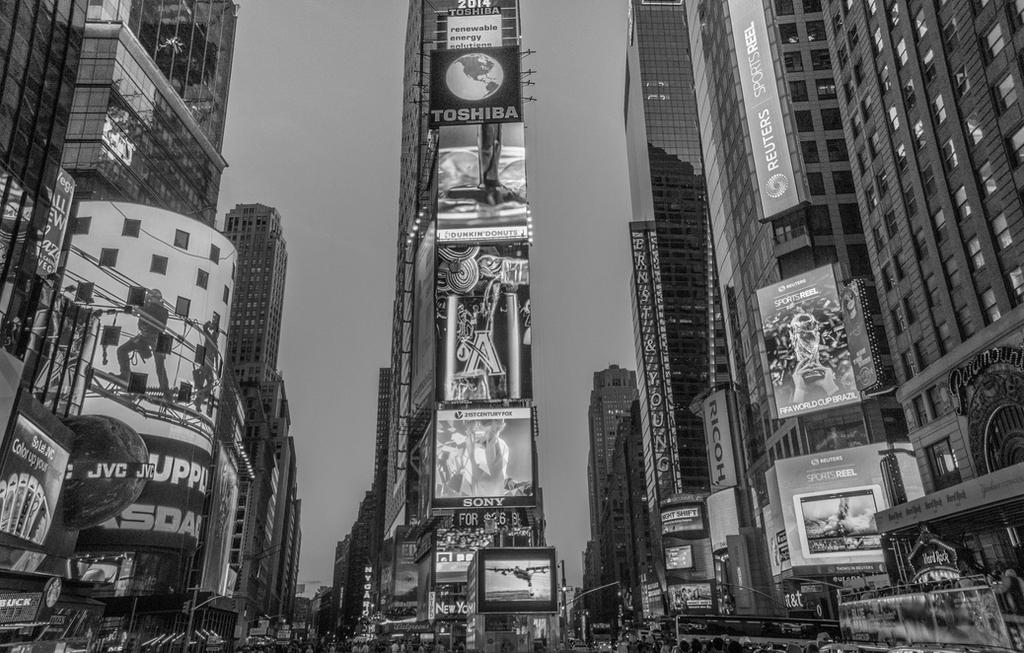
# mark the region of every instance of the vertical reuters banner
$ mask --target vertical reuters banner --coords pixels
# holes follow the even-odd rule
[[[805,199],[802,177],[797,175],[790,152],[789,143],[762,0],[730,0],[728,4],[749,136],[758,184],[758,192],[765,220],[796,207]]]

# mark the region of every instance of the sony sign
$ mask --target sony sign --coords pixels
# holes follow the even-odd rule
[[[790,154],[788,141],[763,6],[760,0],[731,0],[728,4],[748,129],[748,134],[754,159],[760,199],[765,221],[802,203],[800,189]]]
[[[731,429],[728,390],[718,390],[703,401],[703,413],[707,448],[709,456],[711,490],[713,492],[730,487],[736,486],[738,482],[734,457]]]

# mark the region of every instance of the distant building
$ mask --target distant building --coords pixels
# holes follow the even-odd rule
[[[590,448],[588,463],[588,488],[590,497],[591,537],[598,540],[597,523],[612,466],[612,457],[618,432],[621,424],[629,421],[630,406],[637,396],[635,372],[621,368],[617,365],[610,365],[607,369],[594,373],[588,415]]]

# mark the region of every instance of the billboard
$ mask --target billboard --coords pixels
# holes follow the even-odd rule
[[[685,613],[711,613],[714,605],[712,584],[708,582],[701,582],[697,583],[684,583],[667,585],[667,597],[671,611],[676,614]]]
[[[434,284],[435,280],[435,227],[432,222],[425,231],[416,253],[414,275],[413,326],[414,352],[413,367],[410,386],[412,408],[413,414],[421,406],[432,400],[435,394],[434,386],[435,372],[435,321],[436,305]]]
[[[78,283],[65,284],[68,295],[101,311],[99,335],[91,365],[91,375],[82,408],[83,414],[99,413],[120,419],[139,432],[166,437],[213,439],[224,359],[234,273],[234,248],[228,240],[211,227],[191,218],[148,206],[118,202],[92,201],[79,204],[79,215],[92,217],[88,233],[75,235],[75,250],[67,261],[68,278]]]
[[[878,310],[874,305],[877,301],[872,290],[863,278],[857,278],[850,281],[842,292],[842,307],[855,381],[858,390],[867,393],[876,393],[892,384],[892,380],[881,360],[882,351],[878,327],[873,323],[872,314]]]
[[[777,486],[780,510],[785,529],[789,556],[793,567],[816,567],[803,573],[826,574],[839,572],[884,571],[882,539],[875,517],[876,513],[891,506],[882,462],[886,457],[909,458],[913,463],[913,453],[907,450],[893,452],[878,444],[779,460],[774,467]],[[915,466],[900,464],[908,499],[923,495]]]
[[[417,606],[417,587],[419,583],[419,571],[416,559],[417,541],[413,539],[409,540],[404,539],[408,529],[400,529],[396,545],[395,568],[393,579],[391,610],[411,614],[415,613]]]
[[[703,505],[698,503],[691,503],[672,506],[661,510],[662,533],[667,534],[683,532],[700,532],[704,531]]]
[[[78,550],[129,550],[136,546],[191,551],[195,549],[201,532],[204,505],[209,490],[213,456],[211,444],[196,438],[182,438],[164,437],[141,433],[149,452],[149,460],[154,472],[137,499],[118,514],[95,527],[82,530],[78,538]]]
[[[693,549],[692,545],[682,545],[678,546],[665,547],[665,559],[666,569],[672,570],[679,569],[689,569],[693,567]]]
[[[493,533],[485,533],[478,528],[462,529],[446,529],[440,528],[435,531],[434,554],[434,574],[435,584],[466,583],[468,571],[477,550],[491,545],[494,538]]]
[[[518,46],[500,47],[474,47],[467,49],[434,50],[431,54],[429,124],[431,128],[448,125],[513,122],[522,122],[522,97],[520,81],[520,50]]]
[[[736,462],[734,458],[731,424],[733,412],[730,408],[730,390],[717,390],[703,401],[703,414],[710,472],[711,491],[713,492],[737,485]]]
[[[528,239],[531,234],[531,217],[528,209],[525,158],[525,132],[523,122],[513,123],[441,127],[438,138],[437,190],[437,242],[484,242]]]
[[[555,560],[555,548],[528,547],[524,548],[486,548],[478,551],[476,564],[478,576],[477,597],[477,613],[553,613],[557,611]]]
[[[823,266],[758,290],[757,298],[762,327],[767,368],[778,417],[786,418],[860,402],[860,397],[855,381],[834,271],[831,266]]]
[[[231,544],[239,493],[239,473],[233,457],[222,444],[218,444],[218,449],[212,499],[204,541],[204,560],[202,582],[203,589],[223,595],[230,595],[229,577]]]
[[[798,206],[803,200],[803,179],[797,175],[790,153],[789,143],[763,6],[760,1],[730,0],[728,4],[747,125],[758,185],[758,195],[765,220]]]
[[[535,505],[535,472],[533,462],[532,414],[530,408],[489,408],[480,409],[438,410],[436,427],[433,508],[441,508],[530,506]]]
[[[653,460],[653,464],[645,465],[648,486],[655,486],[659,500],[682,491],[681,481],[676,474],[674,401],[668,376],[669,371],[667,337],[663,308],[660,260],[657,235],[653,230],[631,229],[631,250],[633,266],[633,292],[638,323],[638,357],[642,369],[638,371],[640,398],[649,416],[650,437],[644,439],[644,456]]]
[[[739,495],[736,488],[729,488],[711,494],[706,501],[709,530],[712,551],[719,551],[727,547],[727,536],[739,534],[740,528],[738,506]]]
[[[446,245],[438,247],[436,280],[437,314],[437,400],[444,402],[491,401],[532,397],[531,376],[532,319],[529,289],[529,248],[525,243],[483,245]]]
[[[451,13],[447,16],[446,25],[446,42],[448,49],[459,49],[500,47],[503,41],[502,30],[502,15],[500,7],[485,7],[487,11],[468,15],[455,13]]]
[[[38,244],[37,273],[42,276],[56,273],[60,257],[61,249],[66,231],[76,184],[72,176],[62,168],[58,168],[58,173],[50,199],[50,204],[42,237]]]

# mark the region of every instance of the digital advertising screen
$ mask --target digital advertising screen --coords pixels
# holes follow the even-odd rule
[[[78,215],[91,217],[89,233],[76,234],[76,251],[68,256],[64,295],[98,311],[100,326],[82,412],[107,415],[121,420],[139,432],[174,437],[179,432],[187,440],[189,431],[211,441],[217,417],[234,279],[234,248],[225,236],[196,219],[153,207],[122,202],[92,201],[79,203]]]
[[[229,563],[232,538],[239,493],[239,475],[234,459],[223,445],[218,445],[218,450],[211,508],[206,530],[204,546],[205,555],[203,568],[202,585],[204,589],[223,595],[229,594],[230,588],[228,583],[230,567]]]
[[[668,534],[684,532],[699,532],[704,530],[703,509],[702,504],[685,504],[662,509],[661,513],[662,529],[662,534]]]
[[[437,242],[481,242],[527,240],[531,234],[531,219],[527,198],[525,132],[523,122],[512,123],[442,127],[439,131],[437,175]]]
[[[438,247],[436,281],[437,313],[437,400],[444,402],[480,402],[528,398],[532,396],[532,319],[529,286],[529,245],[520,244],[445,246]]]
[[[533,457],[532,417],[530,408],[489,408],[477,409],[438,410],[436,427],[433,508],[533,506],[536,502]]]
[[[711,582],[705,583],[687,583],[668,585],[667,592],[670,608],[675,613],[694,613],[711,612],[714,605],[714,596]]]
[[[785,418],[857,403],[862,399],[855,380],[834,270],[831,266],[824,266],[756,291],[763,333],[766,364],[778,417]]]
[[[684,545],[680,546],[665,547],[665,563],[667,569],[689,569],[693,567],[693,549],[692,545]]]
[[[477,612],[481,614],[514,612],[533,613],[553,613],[557,611],[555,560],[555,548],[489,548],[478,551],[477,571],[479,575],[477,601]]]
[[[431,56],[429,123],[431,128],[442,126],[487,123],[522,122],[522,96],[520,80],[520,50],[518,46],[478,47],[433,50]]]
[[[769,484],[777,483],[777,492],[769,488],[773,512],[781,514],[789,562],[799,575],[839,573],[884,572],[884,560],[881,536],[875,520],[876,513],[889,507],[882,470],[885,456],[894,456],[909,499],[923,497],[923,488],[915,465],[913,455],[909,450],[888,450],[884,444],[872,444],[840,450],[778,460],[767,479]]]
[[[881,336],[871,314],[877,310],[877,297],[864,278],[857,278],[850,281],[843,290],[841,299],[852,364],[857,388],[866,393],[876,393],[892,384],[890,372],[881,359],[882,349]]]

